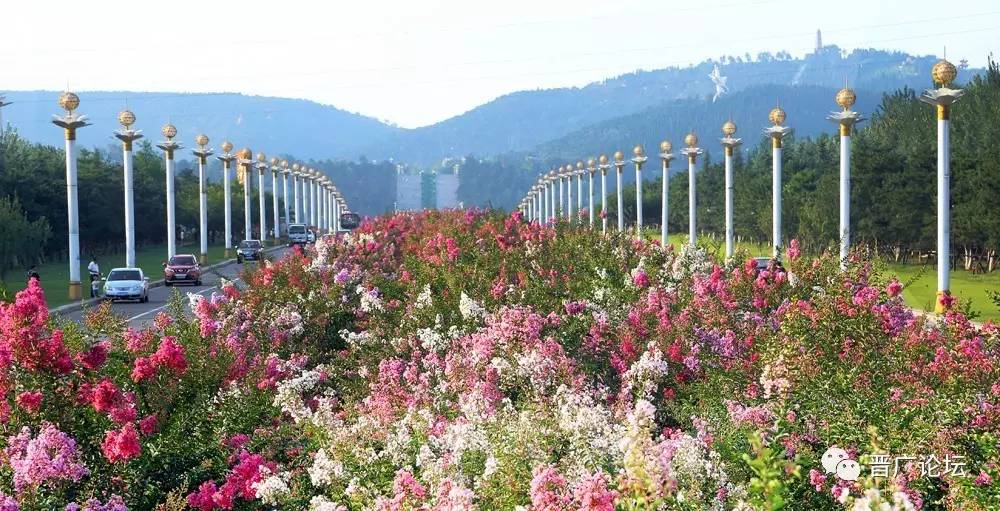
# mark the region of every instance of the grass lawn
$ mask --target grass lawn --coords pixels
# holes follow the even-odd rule
[[[55,307],[70,303],[68,296],[69,265],[64,261],[40,265],[38,269],[49,307]],[[136,251],[136,256],[138,265],[151,280],[155,281],[162,278],[162,264],[166,259],[166,245],[144,247]],[[8,273],[7,280],[3,283],[11,296],[26,286],[23,272],[13,271]],[[98,262],[102,272],[106,275],[113,268],[125,266],[125,252],[114,256],[99,257]],[[81,263],[81,276],[84,299],[89,298],[89,278],[86,268],[90,258],[84,254]],[[224,246],[209,246],[207,265],[218,263],[224,259]],[[199,255],[199,247],[196,242],[177,246],[177,253]]]

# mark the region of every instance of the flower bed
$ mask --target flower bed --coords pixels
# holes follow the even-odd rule
[[[955,311],[933,326],[904,307],[898,283],[882,278],[861,260],[841,274],[836,258],[801,259],[791,247],[787,273],[774,267],[758,273],[752,262],[723,265],[692,249],[676,253],[619,236],[525,224],[520,218],[477,212],[423,212],[377,218],[339,242],[318,242],[314,251],[297,253],[247,275],[248,289],[223,286],[223,294],[193,299],[194,317],[185,319],[180,302],[145,331],[130,331],[104,308],[90,314],[84,325],[52,324],[37,286],[0,310],[4,445],[0,509],[188,509],[432,510],[877,509],[991,509],[1000,498],[997,433],[1000,422],[999,331],[992,323],[978,329]],[[876,477],[884,455],[892,459],[886,477]],[[858,478],[842,470],[853,462],[863,468]]]

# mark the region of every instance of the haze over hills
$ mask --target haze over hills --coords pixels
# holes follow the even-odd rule
[[[825,46],[799,59],[784,53],[726,57],[689,66],[631,73],[581,87],[513,92],[463,114],[426,127],[405,130],[366,116],[309,101],[228,93],[208,94],[114,92],[81,92],[82,110],[96,125],[79,131],[79,138],[84,146],[106,147],[117,144],[110,133],[119,127],[114,119],[126,100],[138,117],[137,127],[153,140],[160,140],[159,127],[169,119],[178,127],[181,142],[190,145],[196,133],[206,132],[216,147],[223,137],[231,137],[235,144],[270,153],[292,154],[299,158],[387,159],[428,168],[449,157],[525,152],[547,157],[615,144],[629,146],[638,141],[652,141],[693,128],[706,137],[714,137],[720,118],[732,116],[746,133],[759,128],[768,111],[778,99],[788,106],[790,122],[798,136],[809,136],[830,128],[823,117],[834,107],[832,94],[847,82],[859,92],[859,109],[869,112],[883,93],[905,87],[923,89],[929,85],[929,70],[937,58],[880,50],[858,50],[846,54],[835,46]],[[5,95],[16,104],[4,109],[5,120],[32,141],[59,144],[59,134],[49,121],[58,110],[54,91],[9,92]],[[717,88],[710,75],[717,66],[728,90],[713,102]],[[960,83],[981,70],[961,69]]]
[[[78,130],[78,139],[83,146],[105,147],[119,144],[111,132],[118,129],[117,114],[126,104],[137,116],[136,129],[142,129],[147,139],[161,141],[160,127],[169,120],[178,128],[178,141],[187,147],[193,147],[195,135],[206,132],[211,139],[211,145],[217,148],[224,138],[230,138],[237,147],[246,147],[271,153],[294,154],[299,158],[323,159],[333,157],[358,158],[357,149],[375,140],[384,138],[399,129],[372,118],[306,100],[223,93],[207,94],[85,91],[80,93],[81,111],[95,125]],[[13,104],[3,109],[4,121],[16,128],[21,136],[33,141],[60,145],[61,135],[50,122],[52,114],[63,114],[56,101],[59,91],[16,91],[3,93]]]

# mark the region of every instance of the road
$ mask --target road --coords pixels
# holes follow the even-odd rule
[[[201,286],[185,285],[177,285],[169,287],[160,286],[149,289],[149,300],[146,304],[129,301],[120,301],[112,303],[112,309],[115,314],[127,318],[129,325],[133,328],[140,328],[153,321],[156,315],[167,307],[175,292],[185,299],[185,308],[187,309],[187,294],[192,293],[209,296],[214,292],[219,292],[220,280],[224,278],[239,285],[241,281],[240,276],[245,267],[253,267],[254,263],[240,265],[234,261],[206,271],[203,277]],[[61,316],[73,321],[82,322],[86,310],[78,310]],[[283,246],[268,253],[268,257],[272,259],[279,259],[288,251]],[[148,275],[152,281],[163,277],[161,275]]]

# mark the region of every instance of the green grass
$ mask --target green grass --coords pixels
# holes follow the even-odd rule
[[[48,304],[50,308],[70,303],[68,296],[69,266],[66,261],[40,265],[38,268]],[[144,247],[136,252],[137,264],[153,282],[162,278],[162,264],[166,259],[166,245]],[[3,283],[11,296],[25,287],[24,273],[20,271],[8,272],[7,280]],[[98,262],[102,272],[106,275],[112,268],[125,266],[125,253],[112,256],[99,257]],[[84,254],[81,266],[81,276],[84,300],[89,298],[89,278],[86,268],[90,258]],[[224,260],[224,246],[209,246],[207,266]],[[199,248],[197,242],[177,246],[177,253],[199,255]]]

